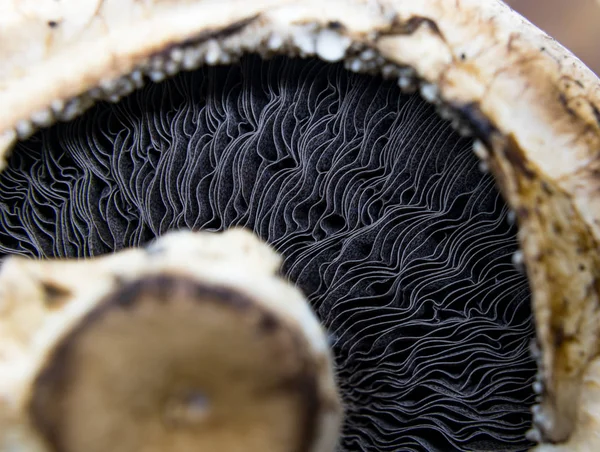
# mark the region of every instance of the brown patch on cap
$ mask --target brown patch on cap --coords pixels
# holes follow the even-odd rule
[[[422,26],[427,26],[437,35],[444,39],[442,34],[436,22],[431,18],[420,16],[414,16],[405,21],[400,21],[397,16],[393,22],[389,31],[384,34],[389,34],[410,35],[414,33]]]
[[[254,15],[254,16],[234,22],[227,26],[222,28],[217,28],[204,31],[195,36],[189,38],[181,42],[172,43],[171,45],[166,46],[154,55],[164,55],[166,56],[175,48],[197,45],[215,38],[216,40],[223,39],[240,32],[246,27],[258,19],[258,15]]]
[[[507,145],[504,150],[504,154],[507,160],[511,163],[512,167],[527,179],[532,179],[537,175],[530,167],[524,152],[519,146],[514,136],[509,134],[506,138]]]
[[[73,295],[71,290],[56,283],[47,281],[42,281],[41,284],[42,289],[44,292],[44,300],[47,307],[51,309],[57,309],[63,306]]]
[[[311,450],[318,431],[317,421],[323,408],[318,391],[319,361],[311,352],[304,336],[262,305],[231,288],[210,286],[182,276],[158,275],[125,284],[101,301],[57,347],[35,382],[29,409],[33,423],[55,452],[153,452],[198,450],[216,452],[307,452]]]

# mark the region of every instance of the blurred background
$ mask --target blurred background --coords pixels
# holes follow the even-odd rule
[[[558,41],[570,50],[598,75],[600,75],[600,1],[596,0],[504,0],[509,5]]]

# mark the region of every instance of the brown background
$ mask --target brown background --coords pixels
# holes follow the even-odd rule
[[[600,2],[596,0],[505,0],[511,7],[519,12],[570,50],[587,64],[596,74],[600,74]]]

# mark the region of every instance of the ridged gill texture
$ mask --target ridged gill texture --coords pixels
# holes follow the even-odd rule
[[[402,95],[393,82],[346,72],[343,67],[310,60],[277,59],[267,62],[248,56],[240,65],[204,69],[178,76],[162,84],[152,84],[115,105],[102,103],[75,121],[39,133],[15,149],[8,168],[0,177],[1,252],[36,256],[92,256],[147,242],[170,229],[184,228],[218,230],[232,226],[250,227],[285,256],[284,273],[305,292],[331,336],[347,413],[341,449],[345,451],[402,451],[525,450],[529,444],[523,436],[529,425],[535,367],[527,348],[533,333],[527,281],[511,264],[511,255],[517,248],[514,229],[506,220],[507,210],[490,176],[480,173],[469,140],[461,138],[416,95]]]

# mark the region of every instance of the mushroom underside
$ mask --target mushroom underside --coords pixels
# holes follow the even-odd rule
[[[460,136],[420,96],[402,93],[395,84],[376,77],[349,73],[341,65],[280,57],[267,61],[248,55],[239,64],[199,69],[141,89],[115,104],[100,103],[72,122],[54,125],[17,144],[0,179],[0,252],[37,257],[88,257],[144,244],[172,229],[221,230],[240,225],[252,230],[284,255],[283,273],[305,293],[331,338],[346,414],[340,450],[358,451],[483,450],[526,450],[531,444],[524,436],[531,422],[536,367],[527,347],[534,334],[527,280],[511,260],[517,250],[516,227],[492,180],[474,155],[471,140]]]

